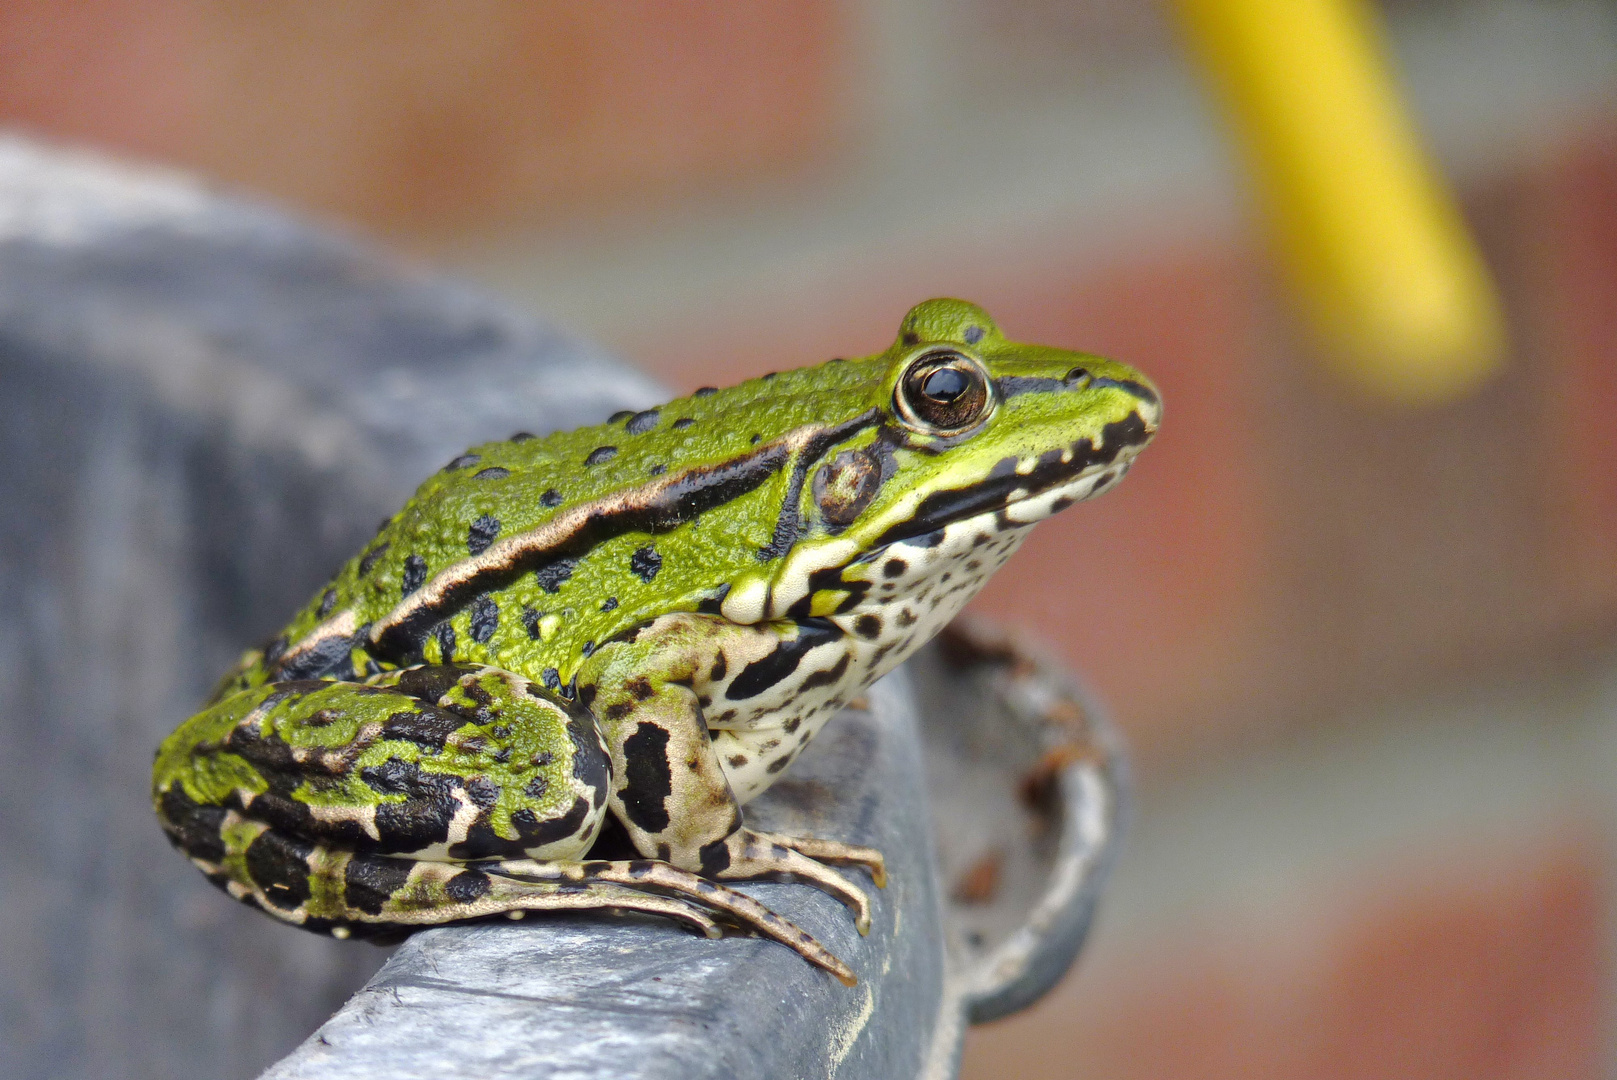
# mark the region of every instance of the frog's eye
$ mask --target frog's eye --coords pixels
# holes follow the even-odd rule
[[[992,409],[993,398],[987,374],[977,360],[956,350],[938,350],[925,353],[915,359],[899,380],[895,400],[898,413],[908,426],[924,433],[950,435],[965,431],[982,421]]]

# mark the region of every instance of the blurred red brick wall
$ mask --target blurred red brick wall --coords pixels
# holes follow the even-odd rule
[[[833,136],[844,49],[841,9],[830,0],[690,0],[677,4],[630,0],[599,4],[544,0],[370,0],[189,3],[184,0],[7,0],[0,4],[0,122],[194,168],[210,175],[380,228],[416,234],[544,221],[607,202],[668,199],[797,169],[823,157]]]

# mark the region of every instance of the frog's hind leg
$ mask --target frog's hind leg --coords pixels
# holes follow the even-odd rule
[[[493,871],[499,864],[466,864],[357,853],[310,843],[227,810],[218,824],[223,841],[218,853],[192,854],[192,861],[216,884],[231,896],[288,923],[341,938],[391,936],[432,925],[483,919],[500,915],[519,918],[529,911],[608,909],[630,910],[674,918],[712,939],[723,935],[711,915],[691,901],[632,888],[578,871],[579,863],[563,864],[521,860],[521,878]],[[236,862],[247,864],[247,874],[226,869]]]
[[[223,830],[238,851],[225,850],[224,857],[248,857],[254,864],[251,876],[233,875],[193,855],[193,861],[229,894],[287,922],[341,938],[382,936],[437,925],[503,916],[520,919],[529,912],[613,909],[665,916],[683,922],[711,939],[723,936],[713,912],[735,925],[783,943],[851,987],[857,981],[850,968],[809,934],[742,893],[655,860],[576,862],[526,859],[466,864],[354,853],[306,843],[230,812]]]
[[[486,866],[490,878],[503,878],[537,887],[549,884],[561,889],[598,887],[636,894],[643,899],[658,899],[687,906],[697,904],[717,912],[739,926],[784,944],[850,987],[858,982],[851,968],[809,934],[745,894],[659,860],[593,861],[574,863],[515,860]],[[630,906],[642,910],[653,910],[645,906],[605,902],[597,904],[581,903],[577,906]],[[602,892],[603,897],[619,894]]]
[[[782,943],[850,986],[857,982],[852,969],[809,934],[742,893],[656,860],[607,861],[507,860],[466,865],[333,852],[342,865],[332,864],[326,894],[343,896],[342,915],[329,927],[341,936],[373,929],[409,928],[502,915],[519,919],[529,912],[613,909],[660,915],[680,920],[711,939],[723,936],[714,914],[737,926]]]
[[[613,909],[659,915],[682,922],[709,938],[719,938],[724,933],[712,916],[691,901],[635,889],[579,871],[585,864],[522,860],[509,865],[519,868],[520,875],[506,872],[506,863],[464,865],[358,855],[350,857],[343,871],[348,910],[343,924],[362,934],[368,927],[411,928],[499,916],[520,920],[529,912]]]

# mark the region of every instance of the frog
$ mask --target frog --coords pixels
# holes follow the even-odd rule
[[[1159,427],[1162,399],[1144,374],[1097,355],[1011,341],[980,306],[946,297],[915,305],[884,352],[754,378],[546,437],[525,433],[471,447],[425,481],[269,644],[246,652],[204,706],[161,743],[153,768],[152,801],[164,834],[215,886],[283,922],[335,937],[391,940],[425,927],[557,911],[612,910],[672,918],[711,938],[732,929],[775,940],[851,987],[853,968],[802,929],[735,885],[782,878],[816,888],[844,903],[861,935],[870,931],[872,904],[857,875],[886,886],[882,852],[837,839],[753,831],[742,810],[781,777],[828,721],[948,624],[1041,520],[1115,486]],[[614,832],[621,858],[591,851]]]

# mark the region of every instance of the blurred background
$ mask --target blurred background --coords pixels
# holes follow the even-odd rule
[[[1012,337],[1110,353],[1150,373],[1168,403],[1164,432],[1119,492],[1047,523],[978,601],[979,610],[1037,631],[1112,704],[1137,753],[1138,816],[1089,953],[1058,991],[1030,1012],[970,1033],[966,1077],[1595,1077],[1613,1071],[1612,856],[1617,816],[1617,7],[1592,0],[1389,0],[1371,12],[1367,41],[1386,45],[1393,116],[1411,119],[1414,203],[1442,219],[1451,194],[1467,225],[1433,241],[1473,302],[1455,317],[1475,331],[1457,353],[1321,332],[1320,299],[1348,288],[1307,275],[1309,244],[1366,244],[1372,271],[1397,212],[1288,217],[1285,130],[1252,96],[1292,101],[1287,82],[1250,92],[1200,0],[691,0],[203,3],[180,0],[6,0],[0,4],[0,124],[17,131],[189,170],[378,239],[411,260],[450,269],[619,352],[679,391],[885,347],[909,304],[935,294],[983,303]]]

